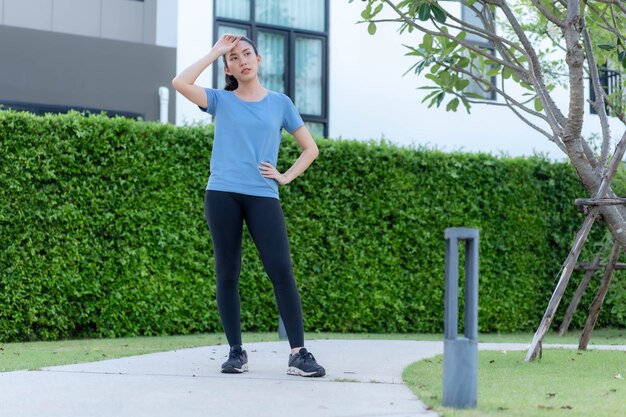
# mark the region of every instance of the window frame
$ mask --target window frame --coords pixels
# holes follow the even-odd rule
[[[285,81],[285,94],[291,98],[294,103],[296,102],[295,91],[296,76],[295,72],[296,58],[296,37],[304,37],[322,40],[322,104],[321,115],[301,114],[303,121],[323,124],[323,136],[328,137],[329,93],[329,60],[328,56],[329,50],[329,0],[324,0],[325,9],[324,18],[324,32],[296,28],[256,22],[255,8],[256,0],[250,0],[250,21],[244,21],[236,19],[220,17],[216,14],[218,0],[213,0],[213,44],[217,41],[219,26],[224,25],[237,27],[248,31],[250,39],[256,43],[259,31],[284,34],[287,36],[285,56],[286,56]],[[220,56],[220,65],[213,65],[213,76],[212,84],[213,88],[223,88],[223,63]]]
[[[614,88],[621,83],[622,72],[609,68],[607,64],[597,66],[598,68],[600,82],[605,81],[607,85],[601,85],[600,88],[605,91],[607,95],[615,94]],[[593,81],[591,77],[589,77],[589,97],[590,101],[589,106],[590,110],[590,114],[599,115],[592,104],[596,99]],[[614,116],[613,112],[609,106],[605,103],[605,111],[608,116]]]

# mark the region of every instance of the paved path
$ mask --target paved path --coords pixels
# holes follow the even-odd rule
[[[327,369],[327,377],[311,379],[286,375],[288,348],[287,342],[251,343],[244,346],[249,356],[250,372],[238,375],[221,374],[219,370],[228,353],[228,346],[211,346],[90,363],[46,368],[41,370],[0,373],[0,417],[127,417],[172,417],[221,416],[279,417],[283,416],[314,417],[401,417],[438,416],[425,407],[402,382],[402,371],[411,362],[443,353],[443,342],[368,340],[316,340],[307,342],[307,347]],[[499,350],[526,350],[527,344],[481,344],[480,349]],[[626,350],[625,346],[604,348]]]

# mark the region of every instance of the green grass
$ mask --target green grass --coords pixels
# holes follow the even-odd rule
[[[404,380],[418,397],[444,417],[566,417],[598,416],[609,417],[622,417],[626,414],[626,351],[593,351],[579,352],[575,350],[555,349],[544,349],[543,358],[535,363],[524,363],[525,352],[479,351],[478,386],[478,405],[476,409],[456,409],[441,407],[442,385],[442,356],[417,362],[409,366],[404,373]],[[624,379],[615,378],[619,373]]]
[[[225,344],[225,337],[221,334],[201,334],[199,335],[119,338],[115,339],[89,339],[46,342],[12,343],[0,344],[0,372],[28,369],[38,369],[42,367],[88,362],[151,353],[203,346]],[[402,340],[442,341],[443,336],[439,334],[350,334],[328,333],[306,333],[306,340],[323,339],[377,339]],[[600,329],[593,333],[592,344],[626,344],[626,330]],[[514,343],[529,343],[532,339],[533,333],[518,333],[514,334],[486,334],[478,336],[481,342]],[[243,337],[244,343],[278,340],[277,333],[246,333]],[[579,331],[560,337],[549,334],[544,343],[578,343]]]
[[[36,342],[0,344],[0,372],[27,369],[31,370],[43,367],[89,362],[152,353],[204,346],[225,344],[225,337],[221,334],[201,334],[200,335],[174,336],[140,337],[109,339],[94,339],[70,340],[47,342]],[[250,342],[258,342],[279,340],[276,333],[251,333],[245,335],[245,341]]]
[[[399,340],[443,341],[443,334],[426,334],[422,333],[400,334],[359,334],[325,333],[321,334],[313,333],[307,334],[307,339],[376,339]],[[626,345],[626,329],[598,329],[593,332],[590,344],[603,345]],[[520,332],[515,334],[503,333],[499,333],[479,334],[479,342],[488,343],[525,343],[529,344],[533,339],[534,333],[530,332]],[[567,333],[560,337],[555,333],[548,333],[544,339],[544,344],[578,344],[582,330],[575,330]]]

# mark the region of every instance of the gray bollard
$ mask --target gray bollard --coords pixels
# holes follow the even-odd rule
[[[278,331],[278,335],[281,340],[287,339],[287,335],[285,326],[281,316],[279,314]]]
[[[443,383],[442,405],[447,407],[462,408],[472,408],[477,406],[477,384],[478,350],[477,342],[478,328],[478,259],[479,233],[478,229],[462,228],[447,228],[444,233],[446,242],[445,263],[445,307],[444,338]],[[464,317],[464,337],[458,337],[458,303],[459,263],[458,240],[465,240],[465,294]]]

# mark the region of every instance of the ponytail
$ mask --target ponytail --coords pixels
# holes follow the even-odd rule
[[[235,91],[238,87],[238,82],[234,76],[225,73],[225,84],[224,89],[227,91]],[[253,49],[255,54],[258,55],[258,51],[255,44],[248,38],[243,35],[240,40],[247,43],[251,45]],[[223,57],[225,67],[228,67],[226,56]]]
[[[224,90],[229,91],[233,91],[237,89],[238,87],[238,82],[234,76],[227,74],[225,74],[225,83]]]

